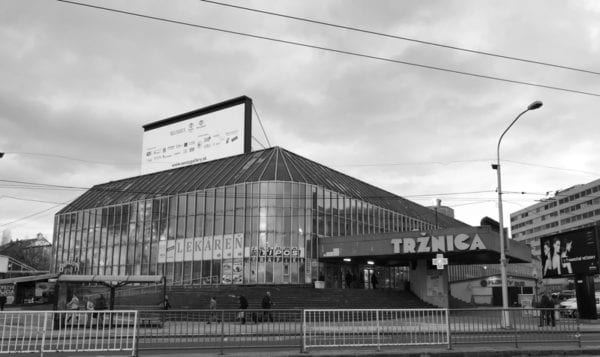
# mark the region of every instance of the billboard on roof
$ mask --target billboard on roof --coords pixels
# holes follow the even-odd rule
[[[594,226],[540,238],[541,249],[542,273],[542,278],[553,278],[569,276],[577,274],[591,275],[599,273],[598,228]]]
[[[144,174],[181,167],[250,152],[252,107],[252,100],[246,96],[242,96],[190,112],[145,125],[144,129],[141,172]]]

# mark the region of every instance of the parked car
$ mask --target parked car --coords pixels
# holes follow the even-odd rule
[[[577,295],[575,295],[575,290],[564,290],[559,293],[558,294],[558,299],[561,301],[567,300],[568,299],[573,298]]]
[[[560,315],[564,317],[571,317],[575,318],[578,316],[577,305],[577,298],[573,297],[563,301],[559,304],[560,308]],[[600,292],[595,292],[595,299],[596,311],[600,316]]]

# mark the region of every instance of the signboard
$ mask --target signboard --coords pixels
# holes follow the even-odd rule
[[[597,227],[588,227],[585,228],[540,238],[541,249],[542,273],[542,278],[551,278],[569,276],[576,274],[592,275],[599,273],[598,245]]]
[[[420,237],[410,238],[399,238],[390,240],[395,254],[424,253],[447,252],[455,251],[482,250],[487,249],[482,240],[477,233],[473,234],[461,233],[454,235],[429,236],[425,235]]]
[[[158,263],[209,260],[239,258],[243,258],[244,247],[243,234],[239,233],[232,235],[224,235],[205,237],[184,238],[159,241]]]
[[[144,126],[142,158],[142,166],[141,170],[143,174],[181,167],[250,152],[252,100],[247,97],[240,97],[234,99],[156,122]]]

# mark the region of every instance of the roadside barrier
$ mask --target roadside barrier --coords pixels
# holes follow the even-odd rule
[[[273,309],[265,310],[248,309],[244,310],[147,310],[139,311],[138,349],[152,349],[171,348],[175,344],[182,349],[211,349],[244,348],[291,347],[299,347],[301,343],[302,329],[302,310],[287,310]]]
[[[138,350],[183,349],[206,349],[219,350],[249,348],[296,348],[300,350],[351,347],[374,347],[378,350],[386,346],[447,345],[448,349],[461,344],[507,344],[519,347],[528,343],[560,343],[571,342],[581,347],[580,321],[565,312],[560,316],[552,309],[522,309],[479,308],[473,309],[339,309],[281,310],[277,309],[217,310],[188,310],[94,311],[0,311],[0,354],[62,352],[77,352],[130,351],[134,357]]]
[[[391,309],[343,310],[304,310],[303,349],[319,347],[332,347],[353,346],[357,347],[374,346],[379,350],[383,346],[420,345],[437,345],[449,343],[448,315],[446,309]]]
[[[508,319],[508,325],[504,327],[501,316],[504,310],[500,308],[479,309],[455,309],[449,310],[449,323],[451,334],[451,344],[469,344],[492,343],[496,344],[503,343],[513,345],[517,347],[529,343],[537,343],[542,342],[555,343],[574,342],[581,348],[581,339],[580,326],[577,319],[560,314],[558,309],[518,308],[507,309]]]
[[[132,351],[132,356],[136,356],[137,311],[88,311],[70,310],[68,311],[5,311],[0,313],[0,354],[38,352],[41,356],[46,352],[79,352]]]

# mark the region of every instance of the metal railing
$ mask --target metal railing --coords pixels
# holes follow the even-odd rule
[[[72,311],[5,311],[0,313],[0,354],[37,352],[42,355],[46,352],[74,352],[91,351],[95,352],[108,351],[132,351],[132,356],[136,355],[137,311]]]
[[[499,308],[490,308],[488,309],[455,309],[449,310],[449,325],[451,334],[451,344],[460,344],[501,343],[510,344],[516,347],[523,344],[544,342],[553,343],[575,342],[581,347],[580,325],[577,319],[563,316],[558,309],[518,308],[507,309],[509,325],[503,327],[501,316],[503,310]]]
[[[379,309],[353,310],[304,310],[303,349],[318,347],[367,346],[376,346],[379,351],[382,346],[417,345],[436,345],[449,343],[448,314],[446,309]]]
[[[579,319],[558,315],[557,310],[508,308],[509,326],[503,326],[502,308],[476,309],[344,309],[286,310],[281,309],[213,310],[156,310],[128,311],[0,311],[0,353],[103,351],[131,351],[134,357],[138,350],[183,349],[211,349],[218,350],[246,348],[297,348],[302,351],[315,348],[364,347],[407,346],[453,346],[463,344],[509,344],[519,347],[528,343],[558,343],[571,342],[582,347]]]
[[[217,349],[221,350],[231,348],[301,347],[302,310],[284,310],[278,309],[260,310],[248,309],[244,310],[147,310],[139,312],[138,346],[139,350],[170,348],[175,344],[181,349]]]

